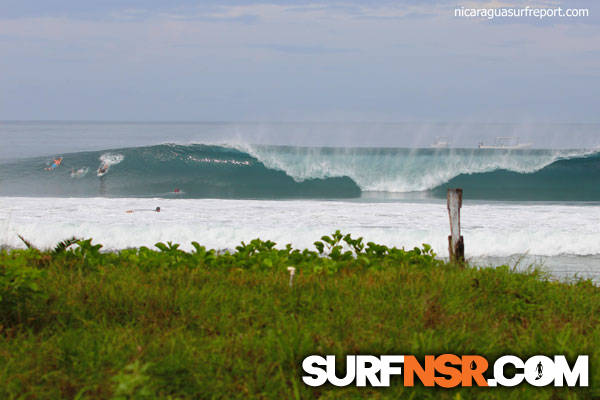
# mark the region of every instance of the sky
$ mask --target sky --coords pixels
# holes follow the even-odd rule
[[[311,121],[541,122],[600,123],[600,3],[593,1],[434,1],[289,1],[95,0],[0,0],[0,120],[192,121]],[[528,18],[495,19],[454,17],[455,7],[526,7],[588,7],[589,17],[544,19]]]

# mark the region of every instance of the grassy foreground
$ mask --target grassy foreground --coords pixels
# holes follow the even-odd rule
[[[194,243],[195,251],[187,253],[170,244],[157,243],[157,251],[145,248],[104,253],[89,241],[65,241],[53,251],[25,250],[0,250],[0,398],[52,399],[65,398],[264,398],[275,399],[314,398],[429,398],[454,399],[487,398],[518,399],[593,398],[600,395],[600,289],[586,280],[570,284],[549,281],[539,272],[517,273],[506,267],[494,269],[462,268],[436,260],[429,246],[408,251],[368,243],[337,233],[316,243],[317,251],[277,250],[272,242],[256,240],[238,247],[235,252],[220,254]],[[579,354],[590,354],[590,388],[574,389],[549,387],[540,389],[525,384],[511,389],[468,388],[442,389],[402,387],[402,378],[392,378],[391,388],[309,388],[302,383],[301,360],[310,354],[410,354],[421,355],[442,353],[479,354],[492,359],[508,353],[524,358],[537,354],[565,354],[570,361]],[[297,267],[292,288],[289,284],[288,266]]]

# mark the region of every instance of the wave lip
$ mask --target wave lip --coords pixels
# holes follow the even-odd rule
[[[492,150],[470,149],[400,149],[378,148],[329,148],[273,146],[257,146],[237,144],[233,146],[255,157],[268,167],[284,171],[298,181],[313,178],[321,178],[333,176],[347,176],[354,180],[363,191],[390,192],[400,193],[431,190],[448,182],[458,176],[504,170],[525,174],[534,173],[560,160],[582,158],[597,154],[598,150]]]

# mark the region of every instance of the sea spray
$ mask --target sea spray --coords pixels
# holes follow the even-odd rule
[[[114,153],[103,153],[99,158],[100,161],[104,164],[111,166],[118,164],[123,161],[124,157],[122,154]]]
[[[268,167],[284,171],[298,181],[313,178],[323,178],[335,176],[349,176],[365,191],[398,192],[428,191],[458,176],[502,170],[506,170],[524,174],[528,174],[538,171],[559,160],[585,157],[595,154],[595,150],[492,150],[470,149],[406,149],[384,148],[337,148],[315,147],[256,146],[236,143],[235,147],[255,157]]]

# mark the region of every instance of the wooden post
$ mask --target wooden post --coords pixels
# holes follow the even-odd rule
[[[447,205],[449,217],[451,233],[448,238],[449,242],[449,256],[450,262],[460,263],[464,262],[464,247],[463,238],[460,233],[460,209],[462,205],[462,189],[448,189],[447,194]]]

